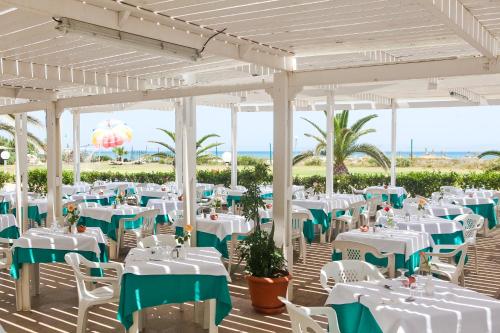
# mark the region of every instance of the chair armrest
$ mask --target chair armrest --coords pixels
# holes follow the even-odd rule
[[[123,273],[124,268],[123,264],[115,262],[109,262],[107,263],[101,263],[99,264],[100,268],[107,269],[113,269],[117,272],[117,276],[120,277]]]
[[[90,282],[99,282],[104,283],[117,284],[120,282],[119,278],[113,277],[96,277],[87,275],[83,275],[82,280]]]
[[[435,256],[437,254],[435,253],[446,254],[450,256],[455,256],[455,255],[462,251],[465,251],[465,249],[461,248],[461,244],[460,246],[456,245],[450,245],[452,244],[448,245],[435,245],[433,248],[433,252]],[[452,250],[449,252],[441,252],[441,250]]]
[[[328,332],[333,333],[341,332],[340,331],[338,324],[337,316],[335,310],[331,307],[303,307],[302,309],[309,315],[315,315],[326,316],[328,321]]]

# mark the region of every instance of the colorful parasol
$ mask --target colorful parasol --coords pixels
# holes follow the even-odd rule
[[[119,120],[110,119],[102,122],[98,124],[98,128],[94,130],[92,134],[91,141],[94,146],[98,148],[110,148],[117,147],[122,145],[126,142],[130,142],[132,139],[132,130],[126,124]]]

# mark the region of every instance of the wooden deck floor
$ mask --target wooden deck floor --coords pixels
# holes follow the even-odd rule
[[[32,312],[15,312],[15,286],[7,271],[0,271],[0,322],[8,333],[27,332],[74,332],[76,328],[78,300],[73,273],[69,267],[63,264],[43,264],[41,268],[41,282],[40,295],[33,298]],[[251,309],[246,283],[240,269],[234,276],[230,288],[233,304],[233,309],[220,326],[219,332],[254,332],[258,333],[277,332],[290,332],[289,317],[285,314],[274,316],[265,316],[257,314]],[[326,295],[319,283],[319,270],[324,263],[330,260],[331,245],[314,243],[308,249],[308,264],[296,263],[294,277],[295,302],[303,305],[318,306],[323,305]],[[487,238],[479,237],[478,242],[478,256],[481,272],[477,276],[472,270],[466,273],[466,286],[479,292],[498,298],[500,291],[500,229],[496,229]],[[164,332],[179,332],[186,333],[204,331],[192,321],[192,305],[188,305],[183,313],[176,306],[164,306],[148,311],[147,332],[155,333]],[[92,308],[86,332],[105,333],[125,330],[116,319],[117,304],[108,304]]]

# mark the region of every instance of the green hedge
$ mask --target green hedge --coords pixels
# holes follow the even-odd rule
[[[483,187],[491,189],[500,189],[500,172],[490,172],[475,172],[464,174],[460,174],[453,172],[415,172],[399,174],[397,178],[397,184],[404,187],[409,193],[429,196],[433,192],[438,191],[440,186],[447,185],[454,185],[462,188],[471,187]],[[171,172],[148,172],[134,173],[100,172],[95,171],[91,172],[81,172],[82,181],[92,183],[97,180],[112,180],[156,183],[161,184],[175,179],[175,174]],[[349,184],[361,190],[367,186],[390,183],[390,178],[385,174],[352,174],[335,177],[335,191],[350,192]],[[231,178],[230,168],[218,171],[197,171],[197,182],[229,185]],[[46,169],[35,169],[29,171],[29,178],[28,182],[30,191],[46,191],[47,185],[47,178]],[[311,187],[314,182],[325,184],[325,176],[310,176],[308,177],[294,177],[294,184]],[[253,175],[251,167],[238,171],[238,177],[239,183],[248,182]],[[15,178],[12,174],[0,172],[0,187],[9,182],[14,182]],[[73,180],[72,171],[63,171],[63,184],[71,184]],[[268,175],[267,183],[272,183],[272,174]]]

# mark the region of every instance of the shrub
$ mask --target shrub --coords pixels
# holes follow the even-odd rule
[[[107,162],[105,161],[110,161],[113,159],[109,156],[105,155],[93,155],[91,159],[91,162],[97,162],[101,161]]]
[[[319,166],[323,165],[323,161],[319,158],[311,158],[307,160],[304,163],[305,166]]]
[[[238,165],[245,166],[254,166],[258,164],[263,162],[264,159],[254,157],[250,156],[239,156],[238,155],[237,160]]]
[[[410,159],[406,158],[397,158],[396,161],[396,166],[399,167],[409,167],[411,166],[411,162]]]

